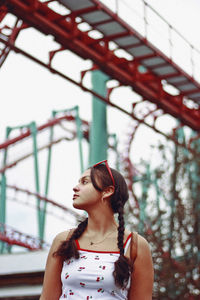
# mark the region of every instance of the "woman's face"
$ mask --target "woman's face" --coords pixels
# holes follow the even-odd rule
[[[79,180],[78,184],[73,188],[74,193],[73,198],[73,207],[79,209],[80,209],[88,211],[88,210],[96,207],[100,204],[102,195],[102,192],[97,191],[92,184],[90,175],[91,171],[90,169],[89,169],[84,172]]]

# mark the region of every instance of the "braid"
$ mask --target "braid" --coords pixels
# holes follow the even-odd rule
[[[115,281],[115,284],[120,287],[126,287],[128,282],[131,271],[131,268],[129,260],[124,256],[124,242],[123,244],[124,238],[124,233],[125,229],[124,225],[123,206],[123,205],[119,198],[119,201],[118,206],[119,204],[118,213],[118,220],[119,224],[118,229],[118,247],[120,251],[120,255],[118,259],[115,263],[115,268],[113,273]]]
[[[73,232],[73,233],[69,239],[62,242],[57,250],[52,254],[55,256],[60,256],[64,259],[62,260],[68,259],[72,257],[75,257],[77,260],[79,257],[79,253],[76,246],[75,240],[79,238],[85,230],[87,226],[88,222],[88,218],[85,219],[85,220],[81,222],[78,226]]]
[[[124,222],[123,211],[123,207],[121,206],[118,211],[118,219],[119,223],[118,230],[118,247],[120,251],[120,255],[124,255],[124,249],[123,245],[124,235],[125,228],[124,227]]]

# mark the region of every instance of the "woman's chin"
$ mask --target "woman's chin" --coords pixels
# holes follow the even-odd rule
[[[73,207],[77,209],[83,210],[84,209],[82,205],[79,203],[77,202],[79,201],[74,200],[73,203]]]

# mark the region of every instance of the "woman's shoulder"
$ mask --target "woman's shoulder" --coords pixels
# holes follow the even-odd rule
[[[138,254],[139,254],[143,255],[151,252],[150,245],[146,238],[145,238],[139,234],[137,234],[138,236]]]
[[[61,245],[59,244],[69,239],[71,235],[72,234],[74,229],[68,229],[70,230],[66,230],[59,233],[54,237],[53,244],[54,247],[57,248],[57,246]]]
[[[61,241],[62,239],[62,241],[67,239],[69,235],[70,231],[71,230],[67,230],[60,232],[56,235],[54,239],[57,240]]]
[[[135,258],[139,255],[143,255],[150,252],[150,246],[147,240],[143,236],[139,234],[135,231],[132,231],[125,229],[124,237],[126,241],[129,237],[131,237],[132,245],[131,250],[132,248],[132,254]]]
[[[151,252],[150,245],[146,238],[136,232],[133,232],[132,238],[133,236],[132,253],[133,258],[134,256],[134,261],[137,258],[144,259],[144,257],[149,257],[151,256]]]
[[[130,229],[125,229],[125,230],[124,234],[125,238],[126,239],[132,235],[133,241],[142,246],[148,245],[148,244],[147,240],[141,235],[137,233],[139,232],[133,231],[128,230]]]

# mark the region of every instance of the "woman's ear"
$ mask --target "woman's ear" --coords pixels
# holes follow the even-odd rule
[[[102,194],[102,199],[105,199],[111,196],[112,196],[112,195],[114,192],[114,187],[112,186],[110,186],[106,188],[105,189]]]

